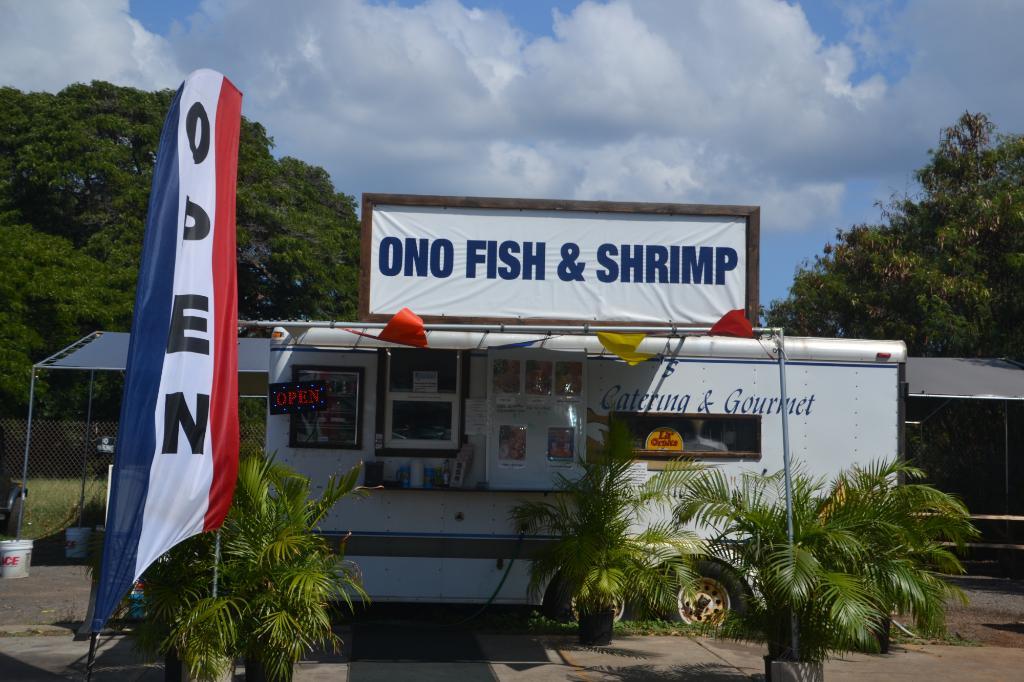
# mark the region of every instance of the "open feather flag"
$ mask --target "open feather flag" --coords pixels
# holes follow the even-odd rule
[[[175,94],[161,134],[148,210],[130,340],[102,562],[91,632],[100,631],[122,597],[150,564],[183,539],[221,526],[231,502],[238,468],[237,303],[235,204],[241,93],[226,77],[209,69],[191,73]]]

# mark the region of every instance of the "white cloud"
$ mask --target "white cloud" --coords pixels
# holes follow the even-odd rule
[[[104,80],[147,89],[175,87],[184,75],[177,69],[166,40],[145,30],[129,13],[128,0],[67,0],[63,2],[25,2],[17,0],[2,0],[0,6],[0,84],[31,90],[56,91],[71,83]]]
[[[885,0],[845,8],[848,34],[827,41],[816,32],[799,6],[776,0],[697,0],[681,3],[647,0],[584,2],[567,14],[554,14],[551,36],[530,38],[501,12],[473,9],[471,0],[433,0],[411,7],[360,0],[311,0],[290,4],[245,0],[206,0],[195,14],[165,38],[151,34],[129,16],[127,1],[115,2],[5,3],[0,36],[0,82],[22,88],[55,90],[72,81],[98,78],[143,87],[173,87],[184,73],[204,65],[224,71],[245,91],[244,113],[264,123],[279,143],[278,150],[326,167],[344,192],[380,191],[761,204],[764,230],[798,230],[840,224],[849,182],[904,175],[924,160],[924,152],[963,109],[990,111],[1005,128],[1024,116],[1024,93],[1017,67],[1024,59],[1024,43],[1015,35],[1024,18],[1020,3],[978,2],[968,12],[960,2],[909,0],[905,8]]]

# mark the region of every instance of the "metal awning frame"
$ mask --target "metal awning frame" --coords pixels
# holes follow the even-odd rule
[[[125,372],[125,367],[115,367],[93,366],[88,367],[59,365],[58,361],[87,346],[106,332],[94,331],[34,364],[31,369],[29,405],[27,420],[20,493],[22,498],[16,528],[16,538],[20,539],[24,513],[34,410],[34,389],[39,370],[62,370],[89,371],[89,381],[86,426],[86,437],[83,449],[82,464],[82,474],[79,509],[79,526],[81,526],[84,507],[85,483],[86,479],[90,440],[88,436],[91,428],[91,421],[95,371],[112,371]],[[259,396],[240,396],[240,398],[251,398]],[[241,373],[252,370],[240,370]]]

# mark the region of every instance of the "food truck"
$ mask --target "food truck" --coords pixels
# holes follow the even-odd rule
[[[903,342],[784,337],[778,333],[756,333],[752,339],[707,335],[707,329],[729,309],[757,320],[757,207],[538,201],[366,194],[363,204],[360,322],[272,322],[269,380],[279,391],[267,424],[267,451],[319,483],[362,462],[370,495],[343,500],[331,513],[321,530],[345,539],[346,557],[359,567],[367,593],[375,601],[528,604],[543,598],[528,591],[530,554],[545,538],[519,538],[509,513],[519,502],[555,494],[559,477],[579,476],[579,461],[601,444],[610,419],[622,420],[632,432],[638,481],[681,457],[734,471],[775,472],[783,468],[783,412],[788,420],[790,457],[812,474],[831,475],[855,462],[898,455],[902,447],[902,399],[906,351]],[[422,317],[425,348],[385,340],[381,329],[403,307]],[[609,344],[606,333],[633,343],[628,352]]]

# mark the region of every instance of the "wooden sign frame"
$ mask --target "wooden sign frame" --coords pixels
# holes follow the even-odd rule
[[[557,211],[692,216],[699,217],[728,217],[744,219],[746,226],[746,270],[745,315],[754,327],[759,325],[759,260],[760,206],[558,200],[424,195],[367,193],[362,196],[360,271],[359,284],[359,321],[381,322],[389,320],[391,315],[369,314],[370,287],[372,262],[372,218],[374,207],[378,205],[422,207]],[[504,324],[508,325],[523,324],[537,325],[582,324],[650,325],[650,322],[596,321],[592,319],[562,319],[503,317],[436,316],[422,316],[426,323]],[[707,326],[702,324],[678,324],[679,328]]]

